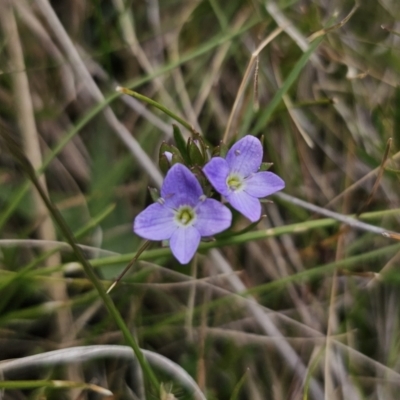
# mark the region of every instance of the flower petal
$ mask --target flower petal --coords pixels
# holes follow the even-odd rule
[[[182,196],[179,196],[179,200],[177,195],[184,195],[184,203],[190,205],[194,206],[197,204],[199,197],[204,193],[198,181],[193,173],[184,165],[178,163],[171,167],[166,176],[162,185],[161,191],[161,195],[168,203],[171,199],[172,203],[167,205],[177,207],[182,204]],[[174,204],[178,202],[180,204]]]
[[[173,254],[176,258],[181,264],[187,264],[191,260],[195,253],[197,249],[200,242],[201,237],[199,232],[196,228],[192,227],[185,228],[180,228],[175,231],[171,237],[170,242],[170,247]]]
[[[238,192],[232,192],[227,199],[232,206],[234,208],[248,218],[251,222],[255,222],[260,218],[261,214],[261,206],[260,201],[256,198],[251,196],[244,191]]]
[[[256,173],[247,179],[245,181],[245,186],[244,191],[250,195],[259,198],[268,196],[278,191],[283,189],[285,187],[285,183],[280,177],[275,174],[271,172],[264,171]]]
[[[139,214],[138,214],[134,221],[133,229],[136,234],[141,237],[150,240],[165,240],[170,238],[173,233],[177,228],[177,225],[173,222],[174,215],[172,210],[158,203],[153,203]]]
[[[211,236],[221,232],[230,227],[232,219],[232,214],[230,210],[225,206],[218,201],[213,199],[207,199],[202,202],[196,207],[197,220],[194,226],[199,232],[201,236]]]
[[[229,169],[228,164],[224,158],[218,157],[214,157],[204,166],[203,171],[205,175],[217,192],[225,196],[229,193],[228,187],[226,181],[229,173]]]
[[[238,173],[244,177],[246,177],[252,173],[257,172],[260,166],[262,161],[263,151],[262,146],[259,140],[253,136],[247,135],[233,145],[227,154],[226,160],[229,166],[230,171]]]

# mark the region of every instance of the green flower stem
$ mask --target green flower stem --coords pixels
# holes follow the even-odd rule
[[[231,245],[240,244],[256,240],[260,240],[287,234],[294,234],[303,233],[315,229],[319,229],[342,223],[332,218],[323,218],[325,219],[313,220],[262,230],[247,232],[243,234],[220,238],[215,241],[201,243],[199,247],[199,251],[205,251],[214,248]],[[92,267],[98,267],[106,265],[125,263],[132,259],[136,253],[129,253],[127,254],[92,260]],[[142,253],[139,259],[148,261],[171,255],[170,248],[160,248],[146,251]],[[360,219],[366,220],[399,213],[400,209],[394,209],[368,213],[363,214]]]
[[[151,368],[145,359],[136,341],[132,335],[112,300],[107,294],[102,283],[97,277],[91,265],[85,257],[82,251],[76,242],[72,232],[57,209],[52,204],[41,187],[35,175],[31,175],[32,182],[36,188],[63,234],[73,250],[77,258],[80,262],[86,274],[96,289],[107,309],[114,319],[117,325],[123,334],[126,341],[132,348],[139,362],[144,373],[150,381],[156,392],[159,392],[159,383]]]
[[[157,108],[166,114],[179,123],[191,132],[196,134],[196,131],[193,126],[172,112],[167,108],[161,104],[137,92],[124,87],[117,87],[116,90],[117,92],[129,95],[137,99]]]
[[[160,386],[158,381],[151,368],[145,359],[136,341],[131,334],[128,328],[112,300],[106,292],[101,281],[97,277],[94,270],[91,265],[85,257],[82,250],[77,243],[74,235],[58,210],[50,200],[40,184],[37,177],[36,172],[31,164],[21,150],[21,148],[9,132],[2,130],[1,133],[2,138],[10,153],[19,164],[21,168],[35,187],[60,230],[71,247],[76,257],[81,264],[87,276],[92,283],[112,317],[123,334],[126,341],[133,350],[136,357],[142,368],[144,374],[148,379],[158,394]]]
[[[213,242],[201,243],[199,249],[204,251],[210,249],[235,244],[245,243],[254,240],[261,240],[286,234],[292,234],[305,233],[311,230],[324,228],[340,224],[338,220],[328,218],[315,220],[272,228],[265,230],[253,231],[227,237],[220,238]],[[124,254],[91,260],[91,266],[96,268],[113,264],[124,264],[134,259],[138,252]],[[163,257],[168,257],[172,254],[169,248],[160,248],[144,251],[137,260],[150,261]],[[366,213],[361,216],[360,220],[372,220],[392,215],[399,215],[400,209],[393,209]],[[64,266],[60,265],[49,268],[39,268],[33,271],[24,271],[25,277],[32,277],[50,274],[54,272],[62,270]],[[9,271],[0,271],[0,275],[6,275],[5,282],[9,279],[16,279],[15,275],[21,273],[21,271],[17,273]],[[0,289],[5,285],[0,281]]]
[[[125,268],[118,276],[114,281],[109,288],[106,293],[109,294],[112,290],[118,283],[129,270],[139,258],[140,256],[150,244],[151,243],[150,241],[146,241],[139,249],[136,253],[135,255]]]
[[[12,275],[7,279],[0,281],[0,290],[7,286],[11,285],[15,281],[22,278],[27,275],[30,271],[49,257],[53,254],[60,251],[61,247],[56,246],[56,247],[43,253],[13,275]],[[83,236],[91,229],[96,226],[114,210],[116,204],[111,204],[102,212],[98,215],[93,218],[85,225],[74,234],[75,239],[78,239]],[[1,309],[1,301],[0,303],[0,311]],[[11,290],[9,293],[11,294]]]
[[[92,390],[96,392],[105,396],[113,396],[112,392],[107,389],[98,386],[93,384],[81,383],[81,382],[54,380],[33,380],[29,381],[0,381],[0,389],[17,389],[22,390],[27,389],[44,388],[65,389],[78,388]]]

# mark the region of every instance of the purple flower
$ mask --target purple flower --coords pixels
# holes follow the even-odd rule
[[[148,240],[169,240],[172,253],[180,263],[185,264],[191,260],[199,245],[201,237],[208,237],[216,234],[230,227],[232,218],[231,211],[217,200],[206,198],[198,181],[194,175],[187,167],[178,163],[169,170],[166,176],[161,189],[161,198],[155,203],[148,207],[135,218],[133,229],[136,234]]]
[[[274,173],[264,171],[258,172],[262,161],[263,151],[260,141],[253,136],[247,135],[232,146],[227,154],[226,159],[219,157],[214,157],[204,166],[203,171],[215,190],[225,197],[233,207],[253,222],[257,221],[261,215],[261,205],[258,199],[274,193],[284,188],[285,184],[283,180]]]

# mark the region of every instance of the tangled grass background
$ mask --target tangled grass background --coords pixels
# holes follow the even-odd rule
[[[0,5],[0,120],[2,141],[0,149],[0,399],[185,399],[380,399],[397,400],[400,380],[399,251],[400,90],[400,7],[396,0],[384,0],[355,3],[346,0],[286,1],[233,0],[161,1],[90,0],[85,1],[1,0]],[[152,201],[147,186],[159,187],[163,179],[157,165],[159,147],[164,140],[172,144],[172,118],[156,107],[114,91],[120,84],[151,98],[200,132],[210,144],[231,143],[249,133],[264,138],[264,161],[273,162],[272,170],[286,182],[285,192],[262,206],[267,217],[247,232],[248,220],[234,214],[237,235],[202,244],[193,264],[181,266],[167,249],[153,244],[107,298],[103,292],[138,251],[142,240],[132,233],[132,219]],[[49,197],[82,250],[79,257],[67,242],[66,234],[23,171],[16,155],[20,150],[38,172],[42,194]],[[145,350],[141,369],[129,347],[135,343]],[[86,259],[96,273],[94,278],[84,272]],[[7,144],[6,136],[17,143],[14,154]],[[188,138],[191,130],[180,129]]]

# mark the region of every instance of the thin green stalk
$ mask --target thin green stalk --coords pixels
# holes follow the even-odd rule
[[[129,270],[139,258],[140,256],[150,244],[151,242],[147,240],[139,249],[136,253],[135,255],[125,268],[118,276],[111,285],[107,291],[108,295],[112,290],[118,283]]]
[[[25,276],[35,267],[41,263],[53,254],[60,251],[61,247],[57,246],[56,247],[41,254],[31,262],[12,275],[7,279],[0,281],[0,291],[5,287],[9,286],[15,281]],[[114,210],[116,204],[112,204],[106,208],[103,212],[93,218],[85,225],[74,234],[76,240],[83,236],[91,229],[96,226]],[[11,294],[11,290],[9,293]]]
[[[271,237],[275,237],[286,234],[296,234],[305,233],[314,229],[320,229],[332,226],[340,223],[339,221],[329,218],[308,221],[262,230],[254,231],[228,237],[220,238],[213,242],[201,243],[199,247],[199,251],[205,251],[213,248],[217,248],[230,245],[246,243],[250,241],[267,239]],[[106,265],[127,263],[136,257],[139,252],[130,253],[91,260],[91,266],[95,268],[101,267]],[[164,257],[168,257],[172,254],[169,248],[160,248],[144,251],[137,260],[150,261]],[[360,216],[360,220],[371,220],[400,213],[400,209],[393,209],[366,213]],[[59,265],[51,268],[40,268],[34,271],[29,271],[28,276],[34,276],[46,274],[50,274],[56,271],[62,270],[63,266]]]
[[[381,257],[400,251],[400,244],[396,243],[391,245],[358,255],[349,257],[319,266],[279,279],[247,290],[245,294],[254,294],[268,291],[282,287],[290,283],[300,283],[305,280],[319,277],[325,274],[333,271],[338,268],[347,268],[353,265],[358,265],[362,262]]]
[[[96,392],[105,396],[111,396],[114,394],[107,389],[97,386],[97,385],[78,382],[61,380],[32,380],[30,381],[0,381],[0,389],[16,389],[21,390],[41,388],[66,389],[76,388],[85,389],[91,390]]]
[[[243,233],[244,234],[236,235],[230,237],[218,238],[214,241],[201,243],[199,247],[199,251],[205,251],[213,248],[217,248],[230,245],[241,244],[256,240],[261,240],[286,234],[296,234],[303,233],[315,229],[319,229],[335,225],[341,222],[331,218],[323,218],[325,219],[314,220],[261,230]],[[97,267],[105,265],[124,263],[132,259],[136,254],[136,252],[122,255],[101,258],[101,259],[92,260],[93,267]],[[163,257],[169,256],[171,252],[169,248],[159,248],[150,250],[143,252],[139,259],[148,261]],[[395,215],[399,213],[399,209],[394,209],[368,213],[363,214],[360,219],[365,220],[391,215]]]
[[[178,122],[191,132],[196,134],[196,131],[193,126],[172,112],[167,108],[161,104],[137,92],[124,87],[116,87],[116,91],[120,93],[129,95],[137,99],[157,108],[173,119]]]
[[[21,148],[11,135],[7,131],[3,129],[1,135],[10,153],[18,163],[23,171],[35,187],[46,206],[65,238],[72,248],[75,255],[82,266],[87,276],[94,286],[106,307],[121,331],[126,341],[132,348],[140,364],[145,375],[149,380],[154,389],[158,394],[160,385],[154,373],[144,357],[136,341],[132,335],[111,298],[109,297],[91,265],[85,257],[72,232],[60,213],[50,200],[38,181],[37,175],[30,162],[22,152]]]
[[[6,312],[2,310],[3,307],[0,308],[2,311],[0,315],[0,326],[12,321],[26,319],[32,320],[39,317],[56,312],[64,308],[71,308],[75,306],[80,306],[85,305],[89,303],[93,303],[97,298],[97,294],[95,290],[90,290],[92,291],[86,292],[82,295],[75,296],[72,300],[64,301],[52,301],[33,306]]]

